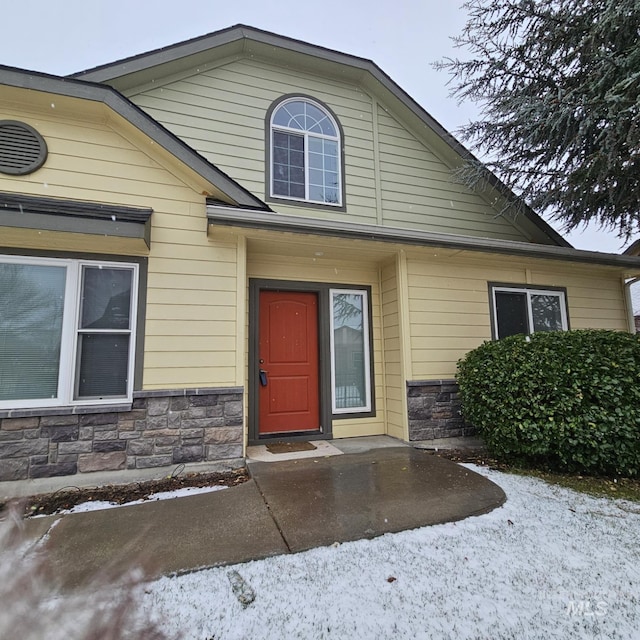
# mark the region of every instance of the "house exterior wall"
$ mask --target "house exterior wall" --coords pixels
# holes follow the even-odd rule
[[[3,230],[0,245],[15,248],[148,256],[148,290],[139,294],[146,297],[146,326],[137,328],[145,333],[145,347],[143,384],[145,389],[232,386],[236,384],[236,350],[233,338],[236,334],[237,248],[235,241],[210,240],[206,232],[205,198],[106,123],[97,121],[87,122],[62,116],[53,109],[49,115],[5,108],[0,108],[0,118],[20,120],[35,127],[44,137],[49,148],[49,156],[44,166],[34,174],[19,177],[1,176],[0,190],[30,195],[153,208],[150,250],[135,248],[118,238],[32,230]]]
[[[152,209],[150,250],[141,239],[7,227],[0,229],[0,252],[56,257],[91,256],[139,256],[147,258],[147,288],[138,293],[145,303],[146,322],[136,329],[145,336],[141,387],[135,388],[133,405],[56,407],[51,409],[0,410],[0,481],[22,481],[35,478],[105,471],[137,470],[183,463],[240,463],[244,453],[244,392],[239,382],[236,336],[238,332],[237,306],[238,288],[238,247],[236,239],[208,239],[207,232],[205,195],[182,176],[189,172],[177,162],[175,168],[155,159],[153,146],[132,136],[104,118],[82,118],[82,112],[66,112],[54,96],[50,110],[32,110],[0,102],[0,119],[21,120],[37,129],[47,142],[49,153],[45,166],[28,176],[0,176],[0,191],[36,196]]]
[[[603,328],[627,331],[624,298],[619,272],[613,268],[584,265],[554,260],[527,259],[444,249],[405,249],[395,246],[376,257],[381,245],[371,243],[370,259],[364,259],[349,242],[317,238],[309,255],[323,253],[323,258],[301,257],[295,247],[295,238],[289,238],[290,245],[282,244],[282,235],[270,234],[271,241],[262,240],[261,253],[252,252],[249,240],[247,278],[325,282],[372,286],[372,296],[376,406],[376,417],[333,421],[334,437],[345,437],[385,433],[401,439],[425,439],[472,434],[472,428],[461,420],[459,398],[455,381],[457,361],[469,351],[492,337],[489,284],[493,282],[565,288],[570,328]],[[338,259],[336,255],[347,256],[352,253],[353,259]],[[273,253],[268,253],[264,246],[271,246]],[[247,324],[245,329],[248,335],[252,329]]]
[[[413,252],[408,259],[409,308],[411,329],[411,380],[453,379],[456,372],[456,363],[465,353],[491,338],[490,312],[488,283],[493,282],[536,285],[566,288],[570,329],[596,328],[628,331],[623,291],[619,273],[614,269],[556,261],[530,260],[481,254],[463,254],[459,252],[441,255]]]
[[[344,152],[346,168],[346,213],[325,207],[312,209],[317,219],[332,219],[486,237],[528,241],[523,232],[489,206],[480,196],[453,181],[450,168],[413,133],[403,126],[390,110],[356,85],[247,58],[225,61],[214,68],[155,83],[153,87],[144,87],[129,96],[139,106],[259,197],[265,198],[265,118],[270,105],[281,96],[289,94],[307,95],[323,102],[335,113],[344,131]],[[311,209],[279,202],[272,207],[282,213],[309,215]]]
[[[0,118],[25,122],[39,131],[47,143],[49,154],[46,163],[34,173],[24,176],[2,175],[0,189],[38,196],[66,198],[142,207],[154,205],[161,211],[172,210],[169,203],[179,202],[183,210],[186,203],[205,200],[195,198],[193,190],[169,172],[148,154],[109,125],[104,117],[85,117],[82,113],[64,112],[60,104],[56,105],[56,96],[51,96],[51,108],[47,111],[19,107],[0,101]]]
[[[574,329],[595,328],[628,331],[623,288],[619,273],[615,269],[548,260],[529,260],[491,255],[454,253],[438,255],[424,251],[412,253],[408,260],[408,287],[410,326],[410,373],[407,377],[408,425],[407,440],[419,440],[470,435],[474,433],[472,425],[466,424],[461,415],[461,405],[456,382],[456,362],[468,352],[492,337],[489,292],[489,282],[564,288],[566,292],[569,326]]]

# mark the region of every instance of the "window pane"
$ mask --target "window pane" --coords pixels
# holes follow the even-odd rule
[[[318,133],[323,133],[327,135],[335,135],[335,130],[326,114],[318,108],[311,104],[307,103],[306,106],[306,112],[307,116],[306,121],[306,125],[307,131]]]
[[[319,123],[322,128],[322,132],[326,135],[337,137],[337,132],[334,126],[327,116],[326,118]]]
[[[84,329],[128,329],[130,321],[130,308],[132,273],[131,269],[104,268],[98,267],[83,267],[83,276],[80,327]]]
[[[289,138],[288,143],[291,150],[293,151],[304,152],[304,137],[300,135],[289,134],[288,137]],[[300,166],[302,165],[302,161],[300,161]]]
[[[324,163],[324,157],[321,153],[309,152],[309,164],[310,168],[318,169],[322,170]],[[310,138],[310,143],[314,139]]]
[[[336,155],[324,155],[324,169],[328,171],[337,172],[338,168],[337,157]]]
[[[0,263],[0,400],[36,399],[57,398],[57,393],[65,291],[66,267],[5,263]]]
[[[287,164],[288,162],[288,149],[286,148],[278,147],[274,145],[273,154],[273,159],[274,163],[278,163]]]
[[[368,404],[367,373],[365,369],[365,340],[368,348],[368,338],[365,334],[364,301],[364,294],[344,293],[332,293],[333,336],[334,397],[336,409],[358,408],[363,410]]]
[[[126,334],[83,334],[79,335],[78,352],[79,361],[77,387],[77,398],[120,396],[126,396],[127,390],[128,357],[130,336]]]
[[[495,292],[496,308],[496,315],[498,331],[498,338],[503,338],[512,335],[529,333],[526,306],[527,306],[526,293],[497,291],[499,292]]]
[[[288,180],[288,165],[278,164],[274,164],[273,172],[273,176],[274,180]]]
[[[563,329],[561,307],[561,298],[559,295],[537,294],[531,294],[531,301],[534,331],[557,331]]]
[[[325,187],[323,197],[324,195],[324,202],[338,204],[339,202],[337,189],[329,187]]]
[[[323,187],[318,185],[310,185],[309,190],[309,199],[316,202],[325,202],[325,191]]]
[[[304,198],[305,194],[304,179],[304,172],[302,169],[292,168],[290,172],[290,184],[289,188],[291,196]]]
[[[310,152],[321,154],[323,153],[323,139],[312,136],[309,136],[309,148]]]
[[[302,152],[304,148],[304,138],[302,135],[286,133],[277,131],[274,131],[274,148],[280,149],[284,152],[280,157],[283,162],[287,160],[291,151],[297,151]]]
[[[274,195],[290,196],[289,189],[289,183],[285,181],[279,180],[274,180],[273,185],[273,191]]]
[[[337,133],[335,128],[328,116],[325,112],[314,105],[305,101],[293,101],[280,106],[276,111],[273,118],[273,124],[278,126],[298,129],[337,137]]]
[[[300,129],[304,128],[305,103],[301,101],[293,101],[285,104],[278,108],[275,114],[274,113],[273,123],[277,125]]]
[[[274,131],[273,135],[274,145],[274,160],[272,174],[273,194],[278,195],[305,199],[304,154],[304,138],[299,135]]]
[[[309,169],[309,179],[310,185],[317,185],[322,186],[324,181],[324,175],[323,171],[316,169]]]
[[[289,159],[288,163],[290,166],[303,169],[304,167],[304,153],[301,151],[291,150],[289,155]]]
[[[325,185],[333,187],[337,187],[338,183],[338,174],[333,172],[326,171],[324,175]]]
[[[334,141],[327,140],[323,140],[323,150],[325,155],[328,156],[337,157],[338,150],[337,143]]]
[[[337,169],[337,146],[335,142],[309,136],[309,163],[310,167],[309,178],[309,199],[315,201],[335,204],[339,204],[339,189]]]

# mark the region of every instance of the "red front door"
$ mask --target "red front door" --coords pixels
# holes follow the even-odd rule
[[[313,431],[320,431],[318,354],[318,294],[309,292],[261,291],[260,295],[259,328],[259,434],[271,434]]]

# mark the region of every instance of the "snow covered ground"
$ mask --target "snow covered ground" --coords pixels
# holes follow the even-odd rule
[[[146,586],[141,606],[159,620],[168,635],[181,634],[185,640],[280,639],[452,639],[522,640],[558,638],[563,640],[640,639],[640,503],[593,498],[532,479],[466,465],[501,485],[509,498],[504,506],[488,514],[449,524],[430,527],[228,567],[212,569],[180,577],[162,578]],[[236,570],[255,593],[255,601],[244,608],[233,594],[229,578],[229,571]]]

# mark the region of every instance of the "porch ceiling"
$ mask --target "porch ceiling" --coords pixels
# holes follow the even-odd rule
[[[229,234],[246,237],[248,255],[256,255],[299,258],[305,258],[315,262],[356,262],[360,265],[368,263],[373,265],[385,262],[394,258],[399,250],[405,250],[409,247],[371,240],[348,239],[256,229],[210,226],[209,231],[214,237]],[[432,251],[439,257],[451,257],[461,252],[455,249],[437,248]]]
[[[276,234],[271,234],[271,237],[247,237],[247,247],[248,255],[257,254],[296,258],[307,258],[313,262],[334,262],[354,261],[360,263],[376,263],[393,258],[395,252],[392,247],[372,248],[365,243],[358,241],[337,242],[321,241],[313,237],[297,237],[293,239],[272,237]]]

